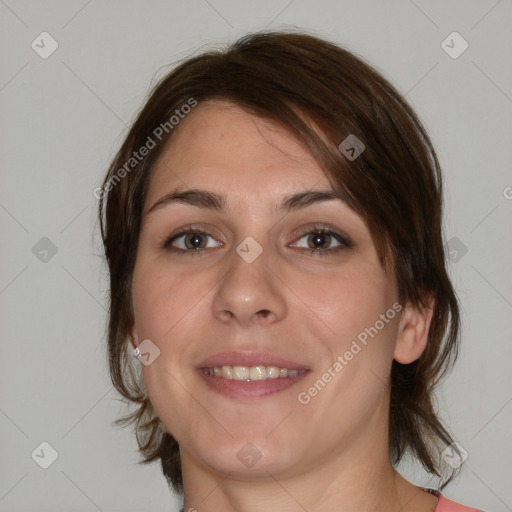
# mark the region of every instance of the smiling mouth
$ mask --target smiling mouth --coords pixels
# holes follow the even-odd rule
[[[222,396],[244,402],[251,401],[275,395],[290,388],[300,382],[311,370],[307,369],[291,370],[274,366],[227,366],[203,367],[197,370],[198,374],[210,390]]]
[[[283,368],[275,366],[266,366],[262,365],[252,366],[239,366],[223,365],[225,366],[206,367],[201,369],[204,374],[212,376],[231,380],[251,382],[254,381],[260,381],[272,379],[279,379],[291,377],[296,377],[301,374],[306,372],[306,370],[298,370]]]
[[[274,353],[258,350],[240,350],[236,351],[226,351],[213,354],[201,361],[195,368],[197,374],[205,384],[209,390],[229,398],[241,401],[251,401],[255,399],[277,394],[295,385],[311,372],[311,368],[301,363],[283,357]]]

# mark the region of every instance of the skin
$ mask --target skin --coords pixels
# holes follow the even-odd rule
[[[401,477],[390,464],[387,440],[390,368],[393,359],[406,364],[417,359],[425,348],[432,310],[418,310],[407,303],[306,406],[298,401],[298,392],[307,391],[350,347],[353,340],[399,300],[394,275],[384,273],[369,231],[362,217],[337,198],[283,214],[275,210],[285,196],[302,191],[332,189],[326,176],[308,151],[284,127],[252,115],[225,101],[202,102],[181,122],[153,170],[146,199],[132,288],[135,318],[133,344],[149,339],[160,349],[160,356],[142,369],[147,392],[159,418],[180,445],[185,489],[185,510],[210,511],[371,511],[434,512],[438,500]],[[271,352],[308,366],[312,370],[298,385],[264,398],[241,400],[226,397],[212,391],[194,369],[205,357],[221,351],[251,349]],[[147,212],[154,203],[177,187],[198,188],[226,195],[226,210],[218,211],[176,202]],[[205,231],[203,252],[176,254],[161,247],[163,240],[190,224]],[[315,222],[347,235],[353,244],[347,248],[333,237],[325,237],[324,256],[311,253]],[[235,250],[248,235],[255,239],[264,251],[253,263],[247,263]],[[236,455],[248,441],[257,447],[262,459],[248,469]],[[174,245],[185,250],[184,236],[174,241]]]

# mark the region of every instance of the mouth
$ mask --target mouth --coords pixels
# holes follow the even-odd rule
[[[231,352],[217,354],[200,363],[196,369],[203,380],[209,388],[215,392],[231,398],[244,399],[251,399],[265,397],[288,389],[304,378],[311,370],[303,365],[269,354],[250,352]]]

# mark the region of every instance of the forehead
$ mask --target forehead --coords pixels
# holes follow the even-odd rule
[[[180,122],[154,167],[150,190],[172,184],[195,186],[200,184],[215,187],[221,185],[228,188],[244,186],[252,190],[282,188],[288,185],[290,190],[295,189],[299,186],[303,188],[330,188],[329,181],[303,142],[298,140],[289,129],[271,120],[250,114],[231,102],[216,100],[201,103],[184,118]]]

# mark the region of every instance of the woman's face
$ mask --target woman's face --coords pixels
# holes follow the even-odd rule
[[[181,123],[154,169],[147,194],[133,282],[134,343],[152,347],[143,367],[144,382],[156,413],[179,444],[185,474],[189,465],[241,478],[289,477],[317,464],[328,464],[352,453],[355,458],[387,446],[388,378],[399,331],[399,306],[394,276],[384,273],[368,228],[363,219],[340,199],[323,197],[315,192],[334,192],[313,157],[288,133],[275,124],[249,114],[228,102],[201,102]],[[155,204],[173,192],[185,193],[192,189],[202,192],[183,196]],[[216,208],[212,196],[220,199]]]

